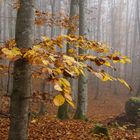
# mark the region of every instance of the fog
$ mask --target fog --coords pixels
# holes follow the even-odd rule
[[[125,104],[129,97],[138,97],[138,101],[140,106],[140,48],[140,0],[55,0],[35,0],[35,4],[32,4],[33,1],[23,0],[0,0],[0,84],[0,128],[3,123],[5,128],[9,128],[9,121],[5,121],[1,123],[1,115],[7,118],[12,117],[9,134],[11,137],[17,134],[22,138],[24,136],[28,137],[26,133],[29,121],[28,120],[32,112],[36,115],[33,119],[41,114],[46,121],[46,115],[54,115],[56,120],[56,110],[58,119],[66,119],[70,118],[77,119],[86,119],[87,116],[95,121],[103,121],[115,117],[125,112]],[[45,51],[39,55],[34,56],[30,62],[29,58],[24,57],[28,62],[23,61],[25,52],[33,49],[36,44],[36,48],[35,52],[39,53],[39,49],[42,50],[46,47]],[[65,45],[63,41],[63,34],[72,40],[73,35],[76,39],[76,42],[85,41],[87,46],[82,48],[84,43],[79,47],[75,46],[71,42],[67,40]],[[17,44],[15,53],[21,51],[19,55],[11,53],[12,44],[7,44],[8,40],[12,42],[15,38]],[[109,53],[103,54],[102,50],[99,46],[111,49]],[[115,57],[119,63],[113,63],[114,58],[109,56],[114,52],[116,53]],[[88,59],[87,56],[91,57],[91,55],[95,56],[87,64],[84,60]],[[44,36],[51,42],[42,44],[42,41]],[[130,63],[125,63],[120,57],[132,60]],[[0,137],[4,138],[8,136],[3,134],[3,130],[0,129]],[[7,60],[6,55],[17,56]],[[110,74],[106,80],[103,79],[106,73]],[[87,45],[88,43],[94,45],[92,49]],[[35,74],[40,76],[43,76],[38,78],[33,77]],[[18,131],[24,129],[26,132],[19,133]],[[73,49],[72,53],[69,57],[69,50]],[[21,65],[17,65],[18,60],[21,60]],[[44,134],[45,130],[46,126],[42,126]],[[104,66],[105,62],[109,62],[109,65]],[[70,67],[77,69],[73,72]],[[35,135],[39,134],[35,132],[38,128],[33,131]],[[72,131],[68,131],[67,135],[71,134]],[[38,125],[45,124],[41,121]],[[33,64],[30,70],[29,64]],[[90,136],[90,134],[86,133],[86,137]],[[37,123],[34,119],[32,123]],[[64,137],[65,140],[64,133],[60,139]],[[28,10],[32,12],[27,14]],[[6,49],[5,53],[2,48]],[[27,66],[23,64],[27,62]],[[57,107],[53,107],[55,103]],[[90,132],[87,128],[86,132]],[[41,134],[39,138],[44,136]],[[69,107],[70,105],[76,108]],[[50,121],[52,116],[48,119]],[[64,124],[61,122],[60,126]],[[116,139],[115,133],[113,135]],[[126,118],[125,114],[123,119]],[[58,131],[53,128],[52,130]],[[24,29],[21,27],[27,27]],[[77,122],[73,123],[77,125]],[[17,133],[13,133],[15,130]],[[78,140],[76,136],[74,138]],[[81,65],[82,69],[79,68]],[[122,135],[126,138],[123,133]],[[86,76],[84,77],[84,72]]]
[[[133,61],[129,64],[115,64],[116,72],[108,68],[103,68],[112,75],[116,77],[121,77],[127,81],[132,88],[132,91],[130,91],[119,83],[117,82],[102,82],[97,78],[89,74],[89,80],[88,84],[89,88],[89,93],[93,95],[96,99],[102,95],[104,95],[105,91],[115,95],[119,95],[138,96],[140,95],[140,49],[139,51],[140,43],[140,14],[139,10],[140,4],[139,0],[87,0],[86,11],[86,24],[87,32],[86,37],[91,40],[96,40],[96,41],[104,43],[110,47],[112,52],[114,51],[118,51],[122,54],[127,56]],[[2,0],[0,3],[0,43],[4,44],[7,40],[15,38],[15,33],[16,11],[17,13],[16,5],[16,1],[12,0]],[[53,4],[51,0],[36,0],[35,9],[41,9],[41,11],[57,12],[59,11],[68,15],[70,10],[70,1],[68,0],[55,1]],[[42,26],[34,25],[34,35],[35,39],[39,39],[40,37],[45,35],[48,36],[52,36],[52,28],[46,24]],[[11,90],[12,77],[11,73],[6,79],[2,77],[1,82],[5,92]],[[63,34],[67,34],[67,30],[56,26],[53,29],[53,37]],[[77,92],[77,86],[74,87],[73,85],[75,95]],[[74,80],[73,83],[76,85],[78,81]],[[3,63],[8,63],[7,61]]]

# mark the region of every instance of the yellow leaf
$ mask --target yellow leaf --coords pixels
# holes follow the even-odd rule
[[[98,72],[92,71],[93,74],[100,79],[103,79],[103,75],[102,74]]]
[[[126,58],[125,61],[129,63],[131,63],[131,60],[128,58]]]
[[[120,59],[120,63],[126,64],[125,63],[127,62],[123,59]]]
[[[72,66],[73,63],[72,62],[68,60],[68,61],[65,62],[70,66]]]
[[[95,60],[97,57],[96,56],[88,55],[85,57],[86,59]]]
[[[50,60],[55,61],[57,59],[53,58],[55,57],[50,55],[49,58]]]
[[[32,47],[34,48],[32,49],[37,50],[41,48],[41,46],[40,45],[36,45]]]
[[[41,37],[43,41],[49,41],[51,39],[45,36],[43,36]]]
[[[106,61],[105,61],[104,65],[109,66],[107,67],[111,67],[111,66],[110,62]]]
[[[100,80],[105,81],[111,81],[116,80],[116,79],[107,73],[103,71],[101,73],[103,76],[104,77]]]
[[[129,84],[128,86],[128,84],[125,80],[118,78],[117,78],[119,82],[120,82],[126,86],[129,90],[133,90],[132,89],[130,86]]]
[[[34,119],[30,122],[32,123],[36,123],[37,121],[37,119]]]
[[[75,73],[72,71],[70,71],[66,69],[65,70],[69,75],[74,76]]]
[[[42,59],[42,61],[44,65],[48,65],[50,63],[46,60]]]
[[[60,106],[64,104],[65,100],[65,98],[60,94],[56,96],[55,97],[53,101],[56,106]]]
[[[77,67],[74,67],[74,71],[78,76],[80,73]]]
[[[6,56],[12,56],[12,52],[8,49],[7,48],[3,48],[2,51]]]
[[[55,68],[55,72],[58,74],[62,74],[62,73],[61,69],[57,68],[56,70]]]
[[[55,90],[59,91],[63,91],[63,90],[59,84],[55,84],[54,87]]]
[[[22,55],[19,48],[13,47],[12,50],[11,50],[14,55]]]
[[[103,77],[102,81],[109,81],[107,80],[113,81],[113,78],[109,75],[105,73],[103,73]]]
[[[75,106],[73,102],[67,99],[66,100],[70,106],[71,105],[74,109],[75,107]]]
[[[115,51],[114,54],[114,56],[117,56],[122,54],[118,51]]]
[[[70,101],[72,101],[72,98],[70,94],[64,94],[65,98],[69,100]]]
[[[126,56],[122,56],[122,60],[123,58],[125,62],[131,63],[131,60]]]
[[[36,50],[30,50],[26,51],[26,52],[23,57],[25,58],[29,58],[33,56],[35,57],[37,54],[35,51]]]
[[[3,48],[2,51],[6,56],[7,58],[12,59],[15,57],[20,55],[21,56],[22,55],[19,48],[14,47],[10,50],[7,48]]]
[[[85,72],[81,69],[79,69],[79,70],[83,76],[86,76]]]
[[[63,58],[72,62],[76,61],[75,60],[74,58],[66,55],[63,55]]]
[[[67,86],[70,87],[70,85],[69,81],[63,78],[60,78],[61,82],[63,85],[63,86]]]
[[[67,94],[71,94],[71,88],[64,88],[64,93]]]
[[[71,48],[72,49],[68,49],[68,53],[74,53],[75,51],[75,50]]]

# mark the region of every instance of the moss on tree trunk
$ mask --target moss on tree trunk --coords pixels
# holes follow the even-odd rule
[[[63,120],[64,119],[69,119],[68,112],[68,104],[65,102],[63,105],[58,108],[58,112],[57,116],[58,118]]]

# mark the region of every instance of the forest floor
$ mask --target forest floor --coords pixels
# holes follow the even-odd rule
[[[92,130],[98,122],[103,124],[109,129],[110,139],[115,140],[140,140],[140,130],[136,129],[135,130],[135,126],[127,122],[127,118],[123,115],[124,113],[124,106],[125,102],[128,98],[128,96],[126,95],[117,95],[103,94],[105,95],[101,95],[99,99],[94,99],[94,97],[90,96],[89,103],[89,109],[88,113],[89,119],[88,121],[71,120],[67,120],[63,121],[58,120],[54,114],[55,111],[52,111],[54,107],[50,108],[50,109],[46,115],[37,117],[33,119],[30,121],[29,130],[29,140],[101,140],[104,138],[97,138],[97,136],[93,134]],[[7,140],[9,125],[9,119],[1,117],[0,118],[0,140]],[[8,103],[5,105],[3,106],[8,106]],[[6,103],[6,101],[3,102]]]

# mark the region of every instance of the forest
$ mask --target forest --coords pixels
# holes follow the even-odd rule
[[[140,140],[140,49],[140,0],[0,0],[0,140]]]

